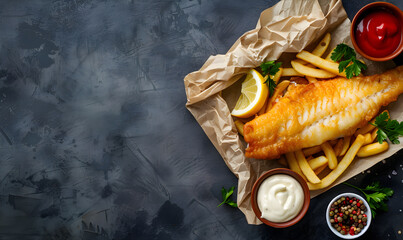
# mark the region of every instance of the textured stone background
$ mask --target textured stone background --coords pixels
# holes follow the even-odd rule
[[[200,68],[209,55],[225,53],[240,35],[254,27],[261,11],[273,5],[277,1],[261,0],[246,1],[236,0],[187,0],[109,1],[93,0],[13,1],[1,0],[0,5],[0,239],[279,239],[335,239],[324,221],[324,211],[329,200],[342,191],[354,191],[344,186],[339,186],[312,200],[309,212],[301,222],[288,229],[274,229],[264,226],[249,226],[240,211],[226,206],[216,208],[221,200],[220,187],[236,186],[238,180],[228,169],[206,136],[185,107],[186,98],[183,83],[185,74]],[[403,239],[397,232],[403,229],[403,181],[402,152],[351,180],[355,184],[365,184],[377,179],[396,190],[395,196],[389,201],[390,208],[388,214],[379,214],[366,235],[367,239]],[[344,2],[350,18],[368,1],[349,1]],[[403,9],[401,0],[392,1]]]

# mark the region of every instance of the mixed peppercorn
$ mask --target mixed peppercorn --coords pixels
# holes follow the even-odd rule
[[[362,200],[356,199],[355,197],[351,198],[347,197],[341,197],[332,204],[329,212],[330,220],[331,225],[339,232],[343,235],[349,234],[351,235],[355,235],[361,232],[363,228],[367,225],[367,216],[365,213],[367,210]]]

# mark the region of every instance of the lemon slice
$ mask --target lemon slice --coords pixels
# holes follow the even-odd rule
[[[246,118],[252,116],[258,112],[263,106],[268,96],[268,88],[266,84],[265,85],[265,80],[260,73],[253,69],[248,72],[248,73],[245,79],[242,84],[241,95],[238,100],[235,107],[231,113],[234,116],[241,118]]]

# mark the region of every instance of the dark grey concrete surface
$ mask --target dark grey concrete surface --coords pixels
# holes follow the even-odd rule
[[[339,186],[312,200],[308,214],[299,224],[287,229],[275,229],[265,226],[252,226],[247,224],[243,214],[238,210],[227,206],[217,207],[221,200],[220,187],[236,186],[238,180],[228,169],[213,146],[185,107],[186,98],[184,90],[183,79],[186,74],[200,68],[209,55],[225,53],[240,35],[254,27],[261,11],[273,5],[277,1],[261,0],[246,1],[234,0],[186,0],[112,1],[92,0],[12,1],[2,0],[0,4],[0,239],[279,239],[335,239],[325,223],[324,212],[328,201],[340,192],[353,190],[345,186]],[[395,194],[389,202],[389,212],[377,215],[364,239],[403,239],[397,231],[403,231],[403,162],[402,152],[349,181],[361,186],[376,179],[395,190]],[[368,1],[346,1],[344,5],[350,18]],[[392,1],[403,9],[401,0]]]

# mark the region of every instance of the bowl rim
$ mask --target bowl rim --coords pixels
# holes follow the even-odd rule
[[[363,235],[368,229],[371,223],[372,218],[372,214],[371,209],[368,203],[363,197],[358,194],[350,192],[345,192],[347,193],[342,193],[333,198],[329,203],[325,213],[326,215],[326,221],[329,228],[334,234],[340,238],[347,239],[354,239],[359,237]],[[350,234],[343,235],[331,226],[329,214],[332,203],[334,202],[341,197],[355,197],[363,201],[363,202],[367,209],[367,214],[366,212],[367,218],[367,224],[359,234],[353,235],[348,235]]]
[[[307,184],[303,178],[297,173],[289,169],[283,168],[276,168],[268,171],[261,175],[255,182],[252,189],[251,196],[251,202],[252,208],[257,218],[264,223],[272,227],[279,228],[285,228],[293,225],[300,221],[304,216],[309,208],[310,200],[310,192]],[[263,181],[268,177],[277,174],[285,174],[290,176],[297,180],[300,184],[303,190],[304,194],[304,202],[302,208],[296,217],[286,222],[272,222],[266,219],[261,217],[261,212],[258,206],[257,201],[257,191]]]
[[[361,8],[355,15],[351,23],[350,32],[350,38],[353,45],[355,49],[358,53],[364,57],[373,61],[386,61],[391,60],[399,55],[403,50],[403,24],[401,27],[401,35],[402,37],[399,45],[396,49],[395,51],[388,55],[383,57],[374,57],[367,54],[362,50],[359,47],[356,41],[355,36],[355,27],[357,23],[357,22],[363,15],[367,11],[368,11],[373,8],[379,7],[383,7],[389,9],[397,14],[398,12],[397,17],[400,18],[400,22],[402,22],[403,20],[403,11],[398,7],[393,4],[386,2],[378,2],[380,1],[376,2],[370,3]]]

